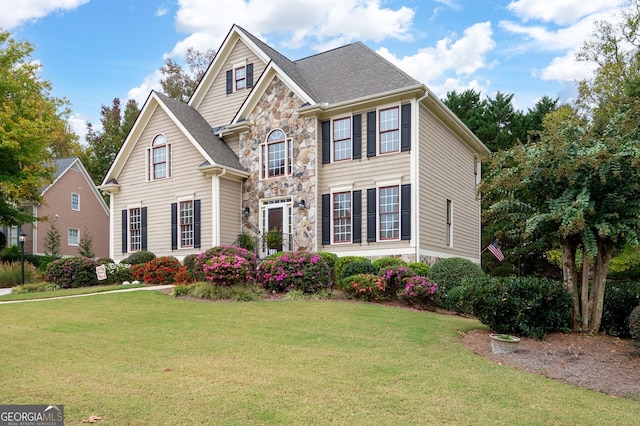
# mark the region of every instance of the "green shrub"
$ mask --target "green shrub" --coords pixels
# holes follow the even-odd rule
[[[446,307],[446,300],[448,291],[453,287],[461,285],[464,278],[479,278],[485,276],[480,266],[467,259],[458,257],[453,257],[440,260],[430,267],[430,270],[428,275],[430,279],[438,284],[438,289],[436,297],[436,302],[441,306]]]
[[[372,262],[377,269],[376,273],[384,269],[389,268],[393,266],[407,266],[407,262],[400,258],[396,257],[384,257],[376,259]]]
[[[255,246],[255,237],[251,234],[247,232],[242,232],[238,237],[238,247],[244,248],[245,249],[252,252]]]
[[[258,268],[258,279],[260,284],[267,290],[278,292],[285,292],[296,289],[301,290],[306,293],[315,293],[329,287],[332,282],[331,270],[325,259],[316,253],[302,252],[288,252],[283,254],[275,259],[265,259]]]
[[[471,309],[468,304],[468,298],[469,286],[468,281],[471,280],[472,283],[474,279],[469,279],[465,279],[461,285],[451,288],[448,293],[446,298],[444,307],[449,310],[461,313],[468,314],[472,313]]]
[[[350,263],[357,261],[371,261],[368,258],[360,256],[345,256],[343,257],[339,257],[335,265],[335,275],[338,280],[344,278],[343,273],[343,269]]]
[[[197,298],[212,300],[247,301],[260,300],[264,295],[264,290],[258,286],[252,285],[237,285],[226,287],[213,285],[207,282],[198,282],[186,285],[176,285],[171,292],[174,297],[189,296]]]
[[[129,281],[129,282],[133,280],[133,274],[130,265],[122,263],[118,264],[112,263],[104,263],[105,270],[107,275],[106,281],[103,281],[103,284],[121,284],[125,281]],[[99,264],[100,259],[96,262]]]
[[[59,257],[55,257],[43,255],[36,255],[24,253],[24,257],[25,263],[28,263],[34,266],[41,271],[45,270],[48,263],[58,258]],[[1,256],[3,264],[4,263],[21,262],[21,256],[20,251],[10,250],[9,251],[7,247],[7,252]]]
[[[601,331],[614,336],[629,336],[628,319],[631,312],[634,308],[640,304],[640,281],[632,281],[618,282],[612,281],[606,283],[604,299],[602,320],[600,329]]]
[[[571,296],[561,283],[547,279],[528,277],[519,278],[513,277],[485,277],[467,281],[469,286],[465,301],[481,322],[490,327],[492,331],[502,334],[511,334],[542,338],[548,332],[568,329],[568,322],[571,314],[572,302]]]
[[[0,263],[0,288],[10,288],[22,284],[22,266],[21,262],[12,262],[10,263]],[[25,262],[24,267],[24,275],[25,283],[35,282],[36,276],[37,271],[34,265]]]
[[[143,251],[138,251],[133,253],[126,258],[121,261],[121,263],[125,263],[130,265],[143,264],[148,262],[156,258],[155,254],[149,251]]]
[[[321,256],[327,263],[331,270],[332,281],[336,281],[337,280],[336,269],[336,263],[338,259],[338,257],[335,253],[327,252],[318,252],[317,254]]]
[[[96,269],[97,263],[92,259],[84,257],[68,257],[70,258],[58,259],[49,263],[44,274],[44,280],[57,285],[61,288],[72,288],[99,285],[96,273]]]
[[[412,262],[414,263],[409,263],[407,266],[418,276],[428,277],[430,269],[430,265],[426,263],[422,262]]]
[[[143,281],[147,284],[173,284],[175,280],[175,275],[183,269],[181,264],[174,256],[165,256],[161,257],[155,258],[144,264],[144,270]]]
[[[52,283],[43,282],[36,283],[21,285],[17,286],[12,289],[12,294],[24,294],[40,292],[45,292],[58,290],[61,288],[57,285]]]
[[[640,304],[634,308],[629,316],[629,329],[632,342],[635,347],[640,350]]]
[[[195,278],[196,262],[196,260],[198,256],[198,254],[188,254],[190,255],[186,255],[183,259],[182,264],[186,269],[187,273],[192,277],[190,278]]]
[[[362,274],[375,274],[378,272],[378,268],[369,260],[367,259],[365,260],[356,260],[352,262],[347,264],[342,270],[342,279],[353,275]]]
[[[437,284],[430,281],[428,278],[419,276],[413,276],[404,280],[404,285],[398,293],[398,297],[417,309],[430,310],[435,310],[435,296],[437,289]]]
[[[255,269],[257,265],[257,259],[255,253],[240,247],[229,245],[223,245],[219,246],[216,246],[198,254],[194,262],[194,274],[196,281],[205,281],[204,267],[208,261],[214,257],[222,255],[233,257],[238,256],[245,258],[250,264],[252,269]]]
[[[346,293],[348,297],[360,299],[367,301],[379,301],[387,299],[386,285],[384,280],[379,276],[372,274],[360,274],[347,277],[339,280],[338,287]]]
[[[398,292],[402,289],[405,280],[415,276],[412,270],[409,269],[408,266],[397,265],[385,268],[379,271],[379,275],[385,282],[385,286],[388,297],[392,298],[396,297]]]
[[[115,263],[114,260],[108,257],[101,257],[96,259],[96,263],[99,265],[105,265],[111,263]]]

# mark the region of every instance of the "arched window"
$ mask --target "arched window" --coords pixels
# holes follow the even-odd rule
[[[171,176],[171,145],[167,143],[166,137],[160,133],[154,139],[150,150],[149,151],[149,180],[154,180],[166,178]]]
[[[261,152],[262,178],[272,178],[291,174],[292,144],[290,139],[287,139],[285,133],[279,129],[275,129],[269,133],[262,147]]]

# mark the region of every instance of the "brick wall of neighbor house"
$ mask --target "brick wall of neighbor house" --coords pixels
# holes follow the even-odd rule
[[[240,63],[253,64],[254,83],[265,69],[266,64],[261,61],[242,41],[237,41],[229,57],[222,67],[220,72],[216,77],[200,105],[195,107],[206,121],[214,127],[229,124],[244,101],[250,93],[250,89],[246,89],[228,94],[226,94],[226,71],[232,69],[235,64]]]
[[[251,173],[244,185],[243,204],[252,206],[250,214],[243,222],[244,229],[256,234],[260,229],[259,205],[260,199],[291,196],[293,203],[305,200],[309,205],[304,211],[294,207],[292,221],[293,244],[295,250],[314,250],[314,241],[316,222],[316,166],[317,152],[315,142],[316,135],[315,120],[299,116],[296,110],[303,104],[280,79],[274,78],[254,110],[249,114],[247,121],[252,123],[251,130],[240,137],[239,151],[241,164]],[[260,147],[270,131],[277,128],[282,129],[293,142],[293,154],[292,175],[281,178],[260,179]]]
[[[480,226],[479,215],[480,207],[475,191],[475,154],[466,144],[460,143],[459,138],[441,121],[423,106],[420,106],[420,138],[422,142],[419,155],[420,201],[420,244],[420,254],[422,259],[431,262],[438,258],[462,256],[479,262],[480,242]],[[452,221],[453,237],[451,246],[446,245],[446,210],[447,200],[451,200],[453,209]]]
[[[109,217],[91,187],[92,183],[87,182],[82,172],[72,168],[62,175],[44,194],[44,203],[36,208],[38,217],[48,217],[49,221],[35,223],[35,244],[32,250],[38,254],[44,254],[46,237],[53,220],[60,233],[61,251],[62,255],[74,256],[79,254],[79,246],[68,244],[68,228],[78,229],[80,239],[88,229],[92,239],[92,247],[96,257],[107,257],[109,253]],[[71,193],[77,193],[80,197],[80,211],[74,211],[71,207]],[[27,232],[30,239],[32,233]]]

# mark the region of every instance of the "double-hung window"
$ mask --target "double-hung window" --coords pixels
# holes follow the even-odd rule
[[[170,177],[171,173],[171,145],[167,143],[165,136],[160,134],[155,137],[152,143],[152,147],[149,151],[149,180],[155,180]]]
[[[68,245],[77,246],[79,245],[79,230],[77,229],[72,228],[68,228]]]
[[[71,196],[71,209],[75,211],[79,211],[80,209],[80,195],[76,193],[72,193]]]
[[[346,160],[351,159],[352,140],[351,137],[352,134],[351,129],[351,117],[339,119],[333,121],[333,132],[334,154],[334,161]]]
[[[351,192],[342,192],[333,194],[333,237],[334,243],[338,243],[351,242],[352,236],[352,223]]]
[[[268,136],[265,143],[262,146],[261,159],[262,167],[262,178],[270,178],[283,176],[291,174],[292,145],[290,139],[287,139],[285,133],[279,129],[275,129]]]
[[[400,231],[400,221],[399,186],[390,186],[388,187],[381,187],[379,190],[379,215],[380,233],[379,237],[381,240],[398,239]]]
[[[380,154],[399,151],[400,139],[399,116],[399,107],[391,107],[393,108],[384,109],[379,111],[379,130]]]
[[[133,208],[129,210],[129,225],[130,247],[130,251],[138,251],[142,249],[142,225],[141,208]]]
[[[240,67],[236,68],[235,67],[234,72],[235,90],[238,91],[246,88],[246,69],[245,65]]]
[[[182,248],[189,247],[193,247],[194,243],[194,212],[193,200],[179,202],[179,211],[180,219],[179,217],[180,229],[180,245]]]
[[[446,204],[446,236],[445,234],[446,241],[445,241],[447,246],[451,247],[453,245],[452,238],[453,238],[452,231],[452,201],[447,199]]]

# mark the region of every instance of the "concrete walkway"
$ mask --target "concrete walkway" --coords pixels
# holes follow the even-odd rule
[[[157,286],[139,287],[133,288],[129,288],[119,289],[108,291],[74,295],[54,297],[50,298],[34,299],[23,300],[5,301],[0,301],[0,304],[22,303],[29,302],[37,302],[69,298],[83,297],[100,295],[107,294],[126,292],[152,290],[161,290],[171,288],[175,286],[171,285],[159,285]],[[11,289],[1,289],[0,295],[10,294]]]

